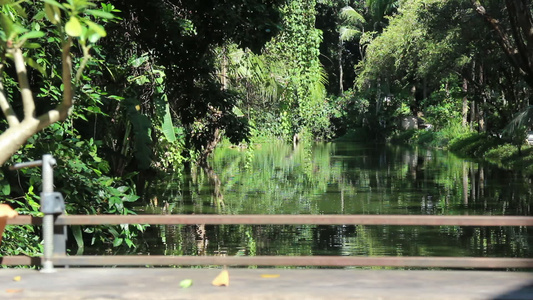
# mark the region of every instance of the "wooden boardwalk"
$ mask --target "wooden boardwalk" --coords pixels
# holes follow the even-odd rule
[[[45,274],[35,270],[23,269],[0,269],[0,299],[214,299],[218,300],[229,299],[235,300],[242,299],[380,299],[428,300],[433,299],[494,299],[533,300],[533,273],[525,272],[481,271],[434,271],[430,270],[414,271],[392,270],[332,269],[291,269],[269,268],[251,269],[229,268],[230,285],[226,287],[216,287],[211,285],[211,281],[219,274],[220,269],[199,268],[72,268],[64,269],[58,268],[55,273]],[[179,282],[185,279],[192,279],[193,285],[187,288],[181,288]]]

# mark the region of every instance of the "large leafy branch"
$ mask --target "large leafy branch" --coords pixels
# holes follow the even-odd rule
[[[36,30],[28,30],[28,24],[30,19],[25,9],[25,5],[31,5],[29,1],[19,1],[7,0],[1,2],[0,22],[2,27],[0,34],[0,107],[7,120],[8,128],[0,136],[0,165],[4,164],[31,136],[53,123],[65,120],[71,113],[74,103],[75,84],[73,84],[71,47],[74,41],[78,42],[83,51],[83,56],[75,77],[77,82],[80,78],[84,68],[90,57],[89,52],[91,45],[106,35],[104,28],[90,19],[112,19],[113,15],[106,11],[93,9],[96,5],[88,0],[69,0],[64,3],[60,3],[54,0],[44,0],[40,3],[41,11],[56,29],[62,41],[61,49],[62,79],[63,91],[62,100],[56,107],[40,115],[36,115],[36,105],[28,78],[27,66],[33,67],[45,75],[45,69],[29,56],[24,54],[23,50],[27,47],[35,47],[36,43],[29,43],[28,40],[38,40],[45,36],[44,29],[47,25],[43,24]],[[12,61],[17,75],[18,86],[23,109],[22,118],[18,116],[7,96],[4,81],[5,68]]]

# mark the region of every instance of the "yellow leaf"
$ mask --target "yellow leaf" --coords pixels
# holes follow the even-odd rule
[[[229,286],[229,274],[227,270],[223,270],[212,282],[213,285],[216,286]]]
[[[13,281],[17,281],[17,282],[21,280],[21,276],[15,276],[13,279]]]
[[[264,278],[276,278],[280,277],[280,274],[261,274],[261,277]]]
[[[83,31],[82,26],[80,22],[77,17],[73,16],[72,16],[69,21],[65,24],[65,30],[67,34],[73,37],[76,37],[81,36],[81,35]]]

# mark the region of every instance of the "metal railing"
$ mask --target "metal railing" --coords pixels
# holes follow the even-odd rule
[[[255,256],[251,257],[241,256],[204,256],[116,255],[92,256],[76,255],[72,256],[66,255],[66,225],[75,225],[158,224],[162,225],[183,224],[239,225],[243,224],[252,225],[388,225],[409,226],[512,226],[529,227],[533,226],[533,217],[525,216],[441,216],[419,215],[64,215],[60,213],[64,207],[63,199],[49,187],[51,183],[49,176],[53,176],[50,169],[45,170],[45,165],[54,166],[55,160],[43,157],[43,161],[14,165],[15,168],[43,165],[43,192],[41,196],[44,217],[21,216],[8,220],[8,225],[43,225],[44,257],[12,256],[0,257],[0,265],[42,265],[43,272],[54,272],[54,266],[97,266],[114,265],[118,266],[173,265],[230,265],[247,266],[251,265],[262,266],[371,266],[469,268],[533,268],[533,258],[478,257],[437,257],[347,256]],[[42,201],[52,201],[46,204]]]

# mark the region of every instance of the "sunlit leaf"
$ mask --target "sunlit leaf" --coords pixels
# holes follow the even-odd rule
[[[26,64],[31,67],[35,69],[40,72],[43,76],[47,76],[46,71],[46,69],[41,65],[34,61],[32,58],[26,57],[25,60]]]
[[[99,10],[92,10],[88,9],[90,10],[85,10],[85,13],[98,17],[106,19],[113,19],[114,17],[115,16],[111,13]]]
[[[64,8],[63,5],[62,5],[58,2],[54,0],[43,0],[44,3],[45,1],[45,3],[50,5],[53,6],[60,8]]]
[[[67,34],[73,37],[80,37],[83,32],[83,28],[80,22],[77,17],[71,17],[69,21],[65,24],[65,29]]]
[[[84,243],[81,228],[81,226],[77,225],[73,226],[71,226],[72,233],[75,239],[78,249],[83,249],[84,247]]]
[[[39,11],[33,18],[33,20],[42,21],[46,16],[46,12],[44,11]],[[40,23],[34,23],[35,28],[33,29],[38,30],[40,29]]]
[[[179,282],[181,283],[179,284],[181,288],[187,288],[189,287],[193,284],[193,280],[191,279],[185,279]]]
[[[53,24],[57,24],[60,22],[61,16],[61,12],[59,7],[48,3],[45,3],[45,11],[47,19]]]
[[[14,25],[12,21],[9,17],[2,13],[0,15],[0,24],[2,28],[6,35],[6,36],[11,37],[11,35],[14,30]]]
[[[39,38],[45,36],[45,33],[41,31],[33,31],[26,33],[21,36],[20,39],[24,40],[25,39]]]
[[[123,242],[123,238],[115,238],[113,244],[114,247],[116,247],[120,246]]]
[[[86,32],[85,31],[84,36],[86,36],[91,43],[96,43],[101,37],[100,35],[95,32],[90,28],[88,28]]]
[[[172,143],[176,141],[176,137],[170,111],[169,104],[167,103],[166,105],[165,114],[163,119],[162,130],[165,137],[168,141]]]
[[[107,34],[103,26],[100,25],[88,20],[85,20],[85,22],[88,26],[102,37],[105,37]]]

